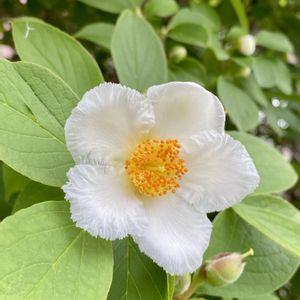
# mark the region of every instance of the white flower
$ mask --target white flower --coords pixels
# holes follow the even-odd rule
[[[185,82],[171,82],[171,83],[150,87],[146,96],[118,84],[104,83],[86,93],[67,121],[65,128],[67,145],[76,163],[75,167],[68,172],[68,182],[63,188],[66,194],[66,199],[70,201],[72,218],[78,226],[84,229],[94,236],[99,236],[106,239],[120,239],[130,234],[143,252],[150,257],[170,274],[183,274],[194,271],[201,265],[203,253],[207,248],[211,232],[211,224],[205,213],[222,210],[238,202],[258,186],[259,179],[256,169],[246,150],[240,143],[224,133],[224,110],[218,98],[197,84]]]
[[[239,51],[243,54],[247,56],[251,56],[255,52],[256,48],[256,44],[255,37],[252,35],[248,34],[243,36],[239,39]]]

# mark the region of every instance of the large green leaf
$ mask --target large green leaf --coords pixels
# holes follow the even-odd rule
[[[0,60],[0,80],[1,84],[0,103],[0,158],[8,165],[20,173],[32,179],[49,185],[60,186],[65,182],[67,170],[72,166],[73,161],[65,145],[64,132],[64,124],[72,109],[76,105],[78,98],[72,91],[60,78],[44,68],[30,63],[10,63],[4,60]]]
[[[205,254],[205,260],[221,252],[244,252],[253,247],[254,252],[254,256],[246,258],[247,264],[241,277],[234,283],[225,287],[219,288],[205,285],[199,290],[199,294],[204,295],[213,295],[232,298],[253,297],[270,293],[276,290],[288,281],[292,276],[296,270],[299,264],[299,260],[292,255],[285,251],[285,249],[278,245],[242,219],[231,208],[217,215],[213,223],[213,231],[209,247]]]
[[[230,132],[230,135],[234,138],[240,141],[246,148],[253,160],[258,172],[260,176],[260,182],[259,186],[256,190],[256,192],[265,193],[271,193],[280,192],[288,189],[296,183],[297,179],[297,175],[292,167],[281,155],[276,149],[259,138],[250,135],[245,133],[237,132]]]
[[[272,32],[265,30],[261,30],[256,36],[256,41],[257,45],[266,47],[267,48],[274,50],[285,52],[292,52],[293,50],[293,46],[289,39],[283,33],[277,32]]]
[[[75,37],[78,38],[84,39],[104,47],[108,49],[110,49],[112,36],[114,28],[114,25],[109,23],[93,23],[88,25],[87,25],[75,34]]]
[[[276,243],[300,259],[300,214],[298,210],[286,201],[278,197],[267,195],[257,195],[246,198],[241,204],[234,206],[235,212],[248,223],[254,227]]]
[[[168,278],[167,274],[147,257],[141,253],[133,241],[129,238],[114,242],[114,261],[115,263],[113,280],[109,295],[108,300],[156,300],[167,300],[171,299],[171,295],[169,295],[170,290],[168,286]]]
[[[5,219],[0,225],[0,298],[5,299],[78,299],[105,300],[112,280],[113,263],[111,246],[109,242],[94,238],[74,225],[70,217],[68,202],[63,201],[57,202],[45,202],[20,211],[14,215]]]
[[[231,83],[227,81],[221,76],[218,81],[217,90],[218,88],[218,95],[223,103],[231,119],[235,124],[239,130],[246,131],[251,129],[258,125],[258,109],[253,100],[249,96],[236,86]]]
[[[113,59],[120,82],[130,87],[143,91],[152,85],[162,83],[167,80],[167,67],[165,55],[161,42],[150,24],[143,18],[136,15],[129,11],[125,11],[118,19],[112,40],[112,53]]]
[[[119,13],[126,9],[133,9],[139,6],[142,2],[142,0],[125,0],[127,1],[121,0],[77,0],[95,8],[113,13]]]
[[[99,84],[103,79],[101,72],[96,62],[80,43],[72,37],[56,28],[37,19],[25,17],[14,20],[12,25],[14,42],[18,53],[22,60],[39,64],[48,68],[58,75],[80,96],[81,96],[88,90]]]
[[[62,190],[60,188],[48,186],[32,181],[33,182],[29,182],[22,192],[19,195],[15,202],[13,209],[13,213],[14,213],[19,210],[22,209],[26,208],[38,203],[48,201],[60,200],[64,199],[64,194]]]

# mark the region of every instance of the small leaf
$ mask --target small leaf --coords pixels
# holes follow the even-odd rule
[[[240,83],[243,89],[247,92],[249,96],[257,102],[257,104],[261,105],[261,106],[265,107],[268,105],[268,101],[266,97],[253,76],[250,76],[250,77],[240,80]]]
[[[97,8],[101,10],[113,13],[120,13],[124,10],[129,9],[133,9],[141,5],[142,1],[143,0],[127,0],[129,1],[120,0],[77,0],[79,1],[95,8]]]
[[[135,15],[129,11],[125,11],[118,19],[112,40],[112,53],[113,59],[120,82],[128,86],[136,89],[142,91],[155,84],[164,83],[167,79],[167,66],[165,54],[161,42],[150,24],[143,18]]]
[[[182,24],[178,25],[172,29],[168,32],[168,37],[180,42],[196,46],[202,47],[206,47],[208,44],[208,34],[204,27],[202,25],[194,24],[190,24]]]
[[[257,58],[253,58],[253,67],[254,75],[257,81],[260,86],[266,88],[270,88],[276,85],[276,71],[274,67],[274,62],[271,60],[266,58],[256,57]]]
[[[113,280],[109,295],[107,300],[114,300],[118,299],[127,300],[171,300],[172,295],[170,295],[172,288],[170,287],[171,281],[168,281],[168,275],[149,258],[141,253],[136,245],[130,238],[127,238],[122,240],[114,242],[114,263],[115,263]]]
[[[254,162],[255,165],[260,176],[260,182],[259,186],[256,190],[256,193],[274,193],[281,192],[290,188],[297,182],[297,175],[292,167],[281,155],[276,149],[259,138],[250,135],[245,133],[239,132],[229,132],[232,137],[240,141],[246,148]]]
[[[240,89],[234,85],[225,80],[223,77],[219,77],[217,89],[218,89],[218,95],[223,103],[231,119],[235,124],[239,130],[246,131],[251,129],[255,127],[258,123],[258,110],[255,104],[251,98]]]
[[[219,288],[205,285],[197,291],[199,295],[210,295],[234,298],[255,297],[271,293],[276,290],[288,281],[297,269],[299,265],[299,260],[289,253],[283,248],[264,235],[254,227],[246,222],[231,209],[227,209],[215,218],[213,224],[213,230],[209,246],[205,254],[205,260],[222,252],[239,252],[243,253],[251,248],[254,250],[254,256],[246,258],[246,267],[241,277],[234,283],[225,287]]]
[[[194,7],[193,9],[187,8],[180,9],[176,15],[172,18],[168,25],[168,29],[170,30],[180,25],[193,24],[198,25],[210,30],[211,31],[218,31],[221,24],[217,14],[213,11],[213,13],[210,8],[208,10],[206,5],[205,4]]]
[[[95,23],[84,26],[80,31],[78,31],[75,35],[75,37],[87,40],[96,44],[104,47],[108,49],[110,49],[111,45],[111,41],[114,29],[114,25],[107,23]]]
[[[286,201],[281,198],[267,195],[255,195],[247,198],[240,204],[234,206],[235,212],[248,223],[286,250],[299,259],[300,257],[300,214],[298,210]]]
[[[150,15],[158,16],[159,17],[167,17],[172,15],[177,12],[178,8],[176,1],[172,0],[150,0],[146,2],[145,7],[145,14]]]
[[[204,84],[206,80],[206,72],[204,67],[198,60],[189,57],[178,63],[170,65],[169,70],[169,81],[189,81],[198,83],[202,85],[204,85]]]
[[[100,239],[96,239],[74,225],[70,217],[69,206],[66,201],[54,201],[41,203],[20,211],[1,222],[0,227],[0,260],[1,264],[0,273],[0,293],[4,298],[15,299],[77,299],[94,299],[105,300],[112,280],[113,263],[111,243]]]
[[[292,85],[292,79],[290,71],[287,66],[284,62],[278,59],[277,58],[274,62],[274,66],[275,70],[274,69],[276,76],[276,85],[279,89],[281,91],[286,94],[290,95],[291,94],[293,90]]]
[[[273,32],[265,30],[261,30],[256,36],[256,41],[257,45],[265,47],[273,50],[285,52],[292,52],[293,50],[293,46],[291,42],[288,38],[287,36],[280,32]]]
[[[37,19],[25,17],[14,20],[12,24],[14,42],[19,56],[24,61],[32,62],[48,68],[58,75],[81,97],[87,91],[102,82],[103,78],[100,70],[96,62],[83,46],[72,37],[56,28]]]

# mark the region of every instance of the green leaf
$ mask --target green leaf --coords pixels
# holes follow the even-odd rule
[[[179,42],[201,47],[206,47],[208,44],[208,34],[205,28],[201,25],[189,23],[187,24],[182,24],[178,25],[172,29],[168,32],[168,37]]]
[[[176,15],[172,18],[168,25],[168,29],[170,30],[180,25],[193,24],[198,25],[210,30],[211,31],[218,31],[220,26],[220,21],[217,14],[215,14],[214,10],[212,13],[211,9],[207,9],[207,6],[204,4],[193,9],[187,8],[180,9]]]
[[[172,299],[169,294],[170,290],[168,286],[168,275],[149,258],[141,253],[135,244],[131,239],[127,238],[119,241],[114,241],[114,260],[115,264],[114,269],[114,273],[112,285],[109,293],[108,300],[114,300],[118,299],[127,300],[163,300]]]
[[[276,85],[279,89],[281,91],[286,94],[290,95],[293,91],[291,74],[289,69],[286,64],[282,61],[278,59],[277,58],[274,62],[275,73],[276,75]]]
[[[72,109],[78,101],[77,97],[67,85],[58,77],[46,69],[34,64],[26,63],[11,63],[4,60],[0,60],[0,80],[1,84],[0,103],[0,158],[8,165],[20,173],[36,181],[49,185],[60,186],[65,182],[67,170],[73,165],[73,161],[65,145],[64,132],[64,124]]]
[[[292,52],[293,50],[293,46],[291,42],[288,38],[287,36],[280,32],[273,32],[265,30],[261,30],[256,36],[256,44],[276,51],[288,52]]]
[[[102,23],[98,22],[100,23],[95,23],[87,25],[75,34],[75,37],[87,40],[96,44],[104,47],[108,49],[110,49],[111,45],[111,41],[114,29],[114,25],[112,24],[106,23]]]
[[[127,1],[121,0],[77,0],[79,1],[95,8],[109,12],[114,13],[121,13],[123,10],[128,9],[133,9],[141,5],[142,1],[143,0],[125,0]]]
[[[247,92],[249,96],[257,102],[257,104],[261,105],[261,106],[265,107],[268,105],[268,101],[262,90],[259,86],[257,82],[253,76],[250,76],[250,77],[240,80],[241,85],[243,89]]]
[[[19,55],[23,61],[33,62],[48,68],[58,75],[81,97],[86,91],[104,81],[100,70],[96,62],[83,46],[72,37],[56,28],[37,19],[27,18],[23,18],[15,19],[12,24],[14,44]]]
[[[196,19],[199,23],[199,18],[202,23],[207,29],[210,29],[210,31],[219,32],[221,28],[221,19],[219,13],[216,11],[217,10],[207,3],[204,2],[196,3],[191,2],[191,7],[192,11],[196,11],[199,15],[200,16]]]
[[[167,66],[165,54],[161,42],[151,26],[146,20],[141,17],[135,15],[129,11],[125,11],[118,19],[112,40],[112,53],[113,59],[120,82],[128,86],[136,89],[142,91],[153,85],[165,82],[167,78]]]
[[[260,86],[266,88],[270,88],[276,85],[276,71],[274,67],[274,61],[269,59],[260,57],[255,57],[257,58],[253,58],[253,64],[252,64],[254,75],[257,81]]]
[[[219,77],[217,88],[218,90],[218,95],[223,103],[231,119],[235,124],[239,130],[246,131],[251,129],[255,127],[259,123],[258,116],[258,110],[253,100],[245,93],[240,89],[234,85],[227,81],[223,77]]]
[[[2,172],[4,186],[5,198],[7,202],[10,200],[11,196],[22,191],[29,182],[28,178],[20,174],[6,165],[4,164],[3,163]]]
[[[202,85],[204,85],[204,84],[206,80],[206,72],[204,66],[197,60],[193,58],[189,57],[176,64],[173,64],[169,66],[169,81],[189,81],[198,83]]]
[[[27,185],[23,191],[19,194],[18,198],[17,198],[13,208],[13,213],[14,213],[19,210],[22,209],[26,208],[38,203],[48,201],[60,200],[64,199],[64,194],[60,188],[48,186],[33,181],[28,184]]]
[[[240,141],[246,148],[253,160],[258,172],[260,176],[260,182],[259,186],[256,190],[257,193],[274,193],[281,192],[290,188],[297,182],[297,175],[292,167],[281,155],[276,149],[259,138],[250,135],[245,133],[237,132],[229,132],[232,137]]]
[[[0,295],[5,298],[14,299],[75,299],[94,299],[105,300],[111,283],[113,267],[112,250],[110,243],[100,239],[96,239],[74,225],[70,217],[68,202],[63,201],[57,202],[45,202],[20,211],[14,215],[5,219],[0,225]]]
[[[300,259],[300,215],[299,211],[285,200],[281,198],[268,195],[255,195],[247,198],[241,203],[233,207],[235,212],[248,223],[254,227],[263,234],[299,259]]]
[[[170,16],[177,12],[178,8],[176,1],[172,0],[150,0],[146,2],[145,7],[145,14],[150,15],[152,15],[160,17],[165,17]]]
[[[249,31],[249,24],[245,9],[243,2],[240,0],[230,0],[231,3],[237,15],[241,26],[246,33]]]
[[[245,297],[254,297],[270,293],[276,290],[289,280],[296,270],[299,264],[299,260],[287,252],[282,248],[249,224],[236,214],[231,208],[217,215],[213,223],[213,230],[209,247],[205,254],[205,260],[221,252],[244,252],[253,247],[255,255],[246,259],[247,264],[241,277],[234,283],[225,287],[219,288],[205,285],[197,292],[202,295],[212,295],[224,297],[240,298]]]

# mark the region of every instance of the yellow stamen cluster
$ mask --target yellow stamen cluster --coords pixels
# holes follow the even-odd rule
[[[188,170],[185,166],[185,161],[179,158],[180,149],[180,145],[177,140],[169,140],[171,139],[164,140],[148,139],[139,144],[136,150],[129,159],[125,161],[125,168],[132,182],[139,191],[141,193],[147,196],[161,196],[170,191],[174,193],[179,186],[179,181],[181,178]]]

